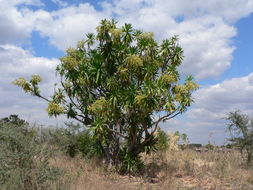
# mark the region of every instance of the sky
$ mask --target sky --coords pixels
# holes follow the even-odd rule
[[[59,61],[59,57],[63,56],[66,49],[73,46],[89,32],[94,32],[101,19],[110,19],[115,18],[120,26],[126,23],[131,23],[135,28],[150,32],[154,32],[156,40],[160,41],[175,35],[179,35],[180,43],[184,50],[184,61],[180,67],[182,77],[192,74],[201,87],[192,95],[195,101],[191,108],[184,114],[160,125],[167,131],[179,131],[187,134],[191,143],[200,143],[205,144],[209,142],[218,145],[224,144],[228,135],[226,128],[227,121],[225,119],[227,113],[239,109],[245,114],[253,116],[253,0],[190,0],[103,0],[0,0],[0,118],[13,114],[17,114],[25,120],[45,126],[56,124],[60,125],[67,119],[63,117],[55,118],[48,118],[46,111],[47,103],[37,98],[24,93],[21,89],[11,84],[13,80],[20,77],[28,78],[33,74],[39,74],[43,79],[41,86],[43,95],[49,97],[53,93],[56,80],[55,69]]]

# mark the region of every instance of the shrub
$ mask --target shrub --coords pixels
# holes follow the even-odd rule
[[[157,131],[157,135],[156,133],[157,139],[157,143],[156,145],[158,150],[163,151],[161,152],[165,152],[168,148],[168,135],[159,127]]]
[[[205,149],[206,148],[209,150],[214,150],[215,146],[210,143],[209,143],[205,145]]]
[[[10,117],[6,118],[0,120],[0,185],[1,189],[16,190],[16,189],[23,190],[29,190],[50,189],[49,186],[50,181],[56,180],[60,174],[60,171],[56,168],[49,166],[49,160],[52,155],[50,150],[45,146],[44,146],[39,143],[37,134],[35,130],[29,127],[29,124],[23,120],[19,119],[17,115],[11,115]]]
[[[60,150],[65,152],[68,156],[73,157],[77,156],[75,155],[79,153],[80,153],[85,157],[91,158],[92,157],[99,157],[103,154],[99,143],[94,137],[91,131],[88,130],[81,125],[72,122],[68,123],[65,123],[67,127],[63,128],[64,127],[58,128],[54,128],[49,130],[44,130],[43,134],[43,138],[51,144],[56,146],[61,149]]]

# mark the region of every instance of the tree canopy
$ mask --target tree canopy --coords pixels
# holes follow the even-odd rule
[[[242,153],[245,149],[247,156],[247,162],[248,164],[252,163],[253,155],[253,119],[251,118],[247,115],[243,114],[238,110],[237,111],[231,112],[228,115],[226,119],[229,121],[228,125],[228,129],[230,133],[231,137],[231,138],[227,139],[231,142],[236,146],[240,148],[240,149]]]
[[[100,24],[96,29],[96,34],[89,33],[84,40],[78,42],[77,47],[68,49],[65,56],[60,58],[61,62],[56,69],[61,79],[61,85],[50,98],[43,97],[38,86],[42,79],[37,75],[33,75],[30,81],[20,78],[14,81],[15,84],[21,87],[24,91],[48,101],[48,106],[47,111],[50,116],[57,116],[63,114],[80,122],[93,131],[94,136],[98,139],[105,155],[113,164],[124,163],[123,161],[126,155],[132,159],[137,159],[140,152],[149,152],[156,142],[155,133],[160,122],[166,121],[186,111],[193,101],[191,95],[198,87],[191,76],[187,77],[184,82],[179,75],[178,68],[181,64],[183,60],[183,51],[178,42],[178,38],[174,36],[159,43],[154,38],[154,34],[150,32],[144,32],[133,28],[131,24],[126,24],[121,27],[117,27],[115,20],[102,20]]]

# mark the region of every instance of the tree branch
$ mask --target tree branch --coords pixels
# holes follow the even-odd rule
[[[74,116],[72,117],[83,124],[85,124],[83,120],[80,119],[76,116]]]
[[[157,129],[159,123],[162,121],[168,120],[169,119],[165,119],[170,116],[176,112],[176,110],[172,112],[167,114],[162,117],[160,117],[157,121],[152,124],[156,126],[155,127],[153,131],[152,130],[151,135],[153,135]],[[180,113],[179,111],[178,113]]]
[[[115,133],[120,136],[126,139],[128,137],[124,135],[117,131],[107,127],[108,130],[114,133]]]
[[[141,144],[142,147],[144,147],[152,138],[157,129],[159,122],[168,120],[173,118],[182,112],[178,111],[180,112],[176,112],[177,110],[174,111],[165,115],[161,117],[155,122],[152,124],[156,126],[155,127],[153,131],[151,132],[149,136],[145,138],[145,139]]]
[[[169,120],[182,113],[183,112],[178,112],[172,116],[165,119],[162,121],[166,121]]]
[[[43,99],[48,102],[50,102],[50,100],[44,97],[39,94],[35,94],[35,96],[36,96]]]

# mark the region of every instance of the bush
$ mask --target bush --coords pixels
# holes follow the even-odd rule
[[[44,139],[50,143],[48,144],[54,145],[60,148],[61,151],[65,152],[68,156],[73,157],[77,156],[75,155],[79,153],[80,153],[85,157],[89,158],[94,157],[101,157],[103,154],[101,147],[98,141],[96,140],[91,132],[83,127],[82,125],[73,123],[64,123],[66,124],[66,128],[56,128],[49,130],[45,130],[42,132],[43,138]]]
[[[210,143],[209,143],[205,145],[205,149],[206,148],[209,150],[214,150],[215,146]]]
[[[188,146],[188,142],[189,142],[187,135],[185,133],[181,133],[178,131],[177,131],[174,133],[169,132],[168,134],[165,132],[159,127],[156,134],[157,143],[156,144],[156,148],[158,151],[165,152],[169,149],[171,149],[175,150],[179,148],[184,149]]]
[[[158,128],[157,133],[157,145],[156,143],[157,150],[164,152],[168,149],[168,139],[169,141],[168,136],[161,128]]]
[[[136,175],[140,174],[141,171],[144,167],[144,163],[141,159],[141,156],[136,157],[130,153],[128,153],[126,148],[122,149],[121,149],[119,158],[122,160],[120,170],[121,173],[127,173],[132,175]]]
[[[40,144],[37,135],[36,130],[30,128],[28,123],[23,120],[19,119],[17,115],[11,115],[10,117],[6,118],[0,120],[0,185],[1,189],[22,190],[29,190],[50,189],[50,181],[56,180],[60,174],[60,172],[57,168],[49,166],[49,160],[52,156],[51,152],[47,147]]]

